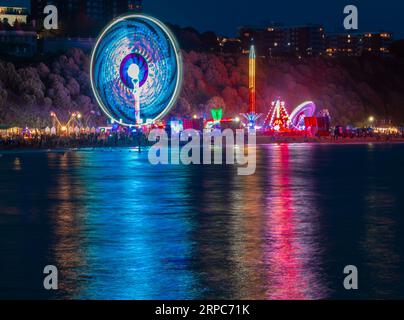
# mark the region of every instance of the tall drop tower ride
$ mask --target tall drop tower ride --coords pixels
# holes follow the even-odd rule
[[[255,130],[256,126],[256,122],[262,115],[256,113],[256,54],[254,45],[251,45],[249,55],[249,103],[248,112],[243,115],[247,121],[247,126],[249,130]]]
[[[256,112],[256,57],[255,48],[253,44],[250,49],[249,58],[249,109],[248,113],[252,113],[255,114]]]

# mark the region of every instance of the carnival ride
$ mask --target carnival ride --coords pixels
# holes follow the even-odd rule
[[[73,128],[78,127],[78,128],[82,127],[82,121],[81,123],[82,115],[80,112],[74,112],[69,115],[69,118],[67,122],[61,122],[59,118],[56,113],[52,111],[50,115],[52,119],[53,125],[58,130],[63,133],[70,131],[73,126]]]
[[[298,106],[289,114],[286,107],[286,103],[281,98],[277,98],[276,100],[272,102],[272,106],[267,114],[263,124],[263,127],[266,129],[272,130],[276,132],[295,131],[302,131],[306,130],[305,125],[305,118],[314,116],[316,108],[315,104],[311,101],[307,101],[303,103]]]
[[[290,128],[290,118],[288,113],[286,109],[285,102],[279,98],[278,99],[272,102],[272,107],[266,118],[267,120],[269,117],[268,126],[268,127],[274,130],[275,131],[284,131]]]
[[[301,104],[295,108],[293,112],[290,115],[290,123],[292,127],[298,130],[305,130],[305,120],[303,120],[307,117],[313,117],[315,113],[316,109],[316,105],[311,101],[306,101]]]
[[[277,132],[296,131],[305,131],[305,117],[314,117],[316,107],[313,101],[306,101],[295,108],[291,114],[288,113],[285,101],[279,98],[273,101],[270,109],[262,123],[261,127],[256,125],[263,114],[257,113],[256,102],[256,54],[254,45],[251,45],[249,53],[249,105],[248,112],[242,114],[246,121],[245,126],[250,130],[255,130],[259,128],[263,128],[263,129]]]
[[[108,25],[98,38],[91,57],[90,74],[91,85],[97,101],[104,113],[115,122],[125,126],[132,126],[149,125],[161,119],[174,105],[180,91],[182,79],[182,60],[179,48],[171,31],[160,21],[152,17],[141,14],[129,14],[118,18]]]
[[[251,44],[249,55],[249,109],[247,113],[241,115],[247,120],[247,127],[251,130],[255,130],[257,121],[263,115],[256,113],[256,57],[255,46]]]

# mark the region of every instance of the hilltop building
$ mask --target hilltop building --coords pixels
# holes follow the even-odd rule
[[[325,36],[324,29],[321,25],[309,24],[308,25],[298,26],[292,26],[272,25],[265,28],[245,27],[239,28],[239,37],[242,42],[244,50],[248,50],[249,44],[253,41],[261,55],[272,57],[283,56],[295,56],[299,57],[306,56],[315,56],[322,55],[325,50]]]
[[[327,56],[360,56],[364,54],[369,54],[382,56],[390,54],[390,47],[393,40],[392,34],[388,32],[369,32],[365,33],[342,33],[328,34],[326,44],[327,45],[326,52]]]
[[[0,50],[0,54],[10,56],[25,58],[34,56],[37,52],[37,34],[35,31],[13,30],[0,30],[0,44],[1,42]]]
[[[15,23],[20,23],[25,24],[27,23],[27,19],[29,12],[28,8],[24,7],[10,7],[0,6],[0,22],[4,23],[8,23],[9,25],[14,26]]]
[[[360,56],[365,54],[369,54],[383,56],[390,54],[390,46],[393,41],[392,33],[386,32],[344,33],[325,33],[324,27],[320,25],[309,24],[301,26],[294,26],[272,25],[266,28],[260,27],[243,27],[239,29],[239,37],[243,52],[248,53],[250,43],[253,42],[261,56],[272,57],[312,57],[325,55],[332,56]]]
[[[143,0],[31,0],[31,12],[26,7],[0,6],[0,20],[1,42],[5,44],[0,50],[3,54],[8,53],[12,55],[32,55],[38,49],[40,53],[56,52],[65,50],[70,47],[77,47],[87,51],[91,50],[96,37],[104,26],[115,17],[128,12],[140,12],[143,8]],[[251,44],[253,44],[259,57],[279,58],[293,57],[297,58],[323,56],[354,56],[371,55],[386,56],[390,54],[390,47],[393,41],[392,33],[386,32],[346,33],[326,33],[323,26],[318,24],[311,24],[292,26],[271,23],[266,26],[247,26],[239,28],[238,36],[233,38],[223,37],[218,37],[212,32],[207,32],[200,34],[195,30],[193,35],[186,34],[187,28],[180,28],[174,29],[178,38],[188,44],[184,50],[191,50],[217,52],[224,54],[249,54]],[[59,11],[59,30],[47,31],[43,29],[44,9],[49,3],[55,5]],[[182,32],[186,35],[181,38]]]
[[[242,53],[243,49],[242,45],[242,41],[238,38],[219,37],[218,39],[220,50],[221,53],[234,54]]]
[[[132,11],[139,12],[142,10],[142,0],[31,0],[31,19],[40,29],[44,17],[43,10],[47,4],[53,4],[58,8],[61,27],[61,33],[71,33],[70,27],[73,25],[78,28],[77,32],[85,32],[92,28],[96,31],[98,31],[115,17],[124,13]]]
[[[13,6],[11,7],[1,6],[0,9],[0,54],[2,55],[20,57],[30,57],[36,54],[37,48],[37,33],[27,24],[29,11],[27,7],[17,7]]]

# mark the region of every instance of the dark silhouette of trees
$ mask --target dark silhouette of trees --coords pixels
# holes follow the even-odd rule
[[[394,42],[393,42],[390,49],[391,53],[398,58],[404,58],[404,40],[399,40]]]
[[[400,125],[404,120],[404,91],[404,65],[401,59],[361,58],[332,58],[321,57],[299,60],[288,59],[280,60],[257,58],[257,108],[260,113],[267,114],[274,98],[281,96],[286,102],[289,111],[304,101],[313,100],[317,105],[319,110],[328,109],[334,122],[359,124],[372,115],[380,118],[391,118]],[[42,119],[43,125],[49,125],[49,111],[56,111],[62,117],[68,117],[69,112],[79,111],[84,114],[97,113],[92,119],[100,124],[105,124],[106,118],[98,113],[99,109],[93,97],[89,79],[89,56],[78,49],[72,49],[59,57],[33,65],[16,67],[13,63],[0,60],[0,123],[22,125],[32,125],[34,120]],[[246,56],[190,51],[183,51],[184,77],[182,93],[171,114],[178,116],[205,115],[209,117],[211,108],[224,108],[224,117],[232,117],[248,111],[248,60]],[[396,44],[397,48],[395,52],[399,52],[400,44]],[[189,34],[195,34],[194,30],[188,30]]]

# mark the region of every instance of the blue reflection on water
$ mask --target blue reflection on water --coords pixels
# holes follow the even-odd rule
[[[146,153],[133,152],[129,149],[109,149],[50,152],[7,152],[0,157],[0,297],[9,298],[145,299],[310,299],[333,298],[403,298],[403,227],[404,197],[402,185],[404,173],[400,168],[404,162],[404,145],[358,145],[344,146],[299,144],[261,146],[258,151],[257,172],[252,176],[238,176],[235,166],[150,166]],[[54,263],[60,269],[60,291],[46,293],[42,288],[43,266]],[[357,264],[361,275],[359,292],[345,291],[342,286],[343,269],[346,264]]]
[[[150,167],[144,154],[122,150],[117,158],[117,152],[107,152],[95,158],[92,152],[80,154],[80,164],[77,168],[77,175],[89,182],[83,193],[79,195],[80,202],[85,203],[81,225],[84,238],[78,249],[85,251],[86,262],[77,273],[86,280],[79,284],[83,288],[73,298],[82,297],[100,299],[164,299],[193,298],[192,289],[195,279],[189,267],[192,243],[188,240],[192,227],[187,209],[183,204],[187,202],[186,182],[187,176],[185,168],[174,168],[170,170],[160,167]]]

